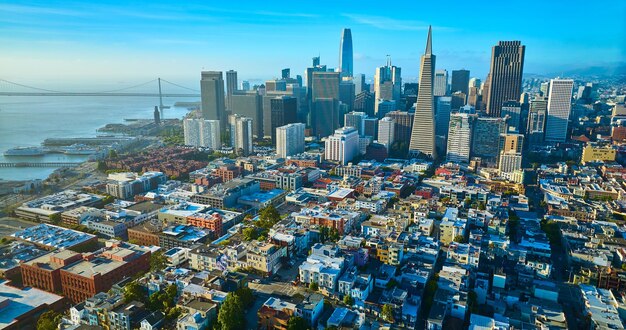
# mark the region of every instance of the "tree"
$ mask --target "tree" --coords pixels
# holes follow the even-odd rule
[[[273,204],[271,204],[259,210],[259,219],[256,223],[262,228],[269,229],[280,220],[280,214],[276,209]]]
[[[153,271],[151,272],[162,270],[166,268],[167,264],[167,257],[160,251],[158,251],[150,255],[150,271]]]
[[[241,316],[243,316],[244,311],[241,300],[237,295],[231,292],[227,296],[222,306],[219,311],[218,316],[218,321],[222,330],[236,330],[245,328],[245,318]]]
[[[253,292],[250,288],[246,287],[244,287],[237,289],[235,293],[241,301],[244,308],[248,308],[249,307],[254,303],[255,299]]]
[[[118,157],[118,156],[117,152],[113,149],[109,150],[109,155],[108,155],[110,159],[114,159]]]
[[[454,242],[461,243],[465,243],[465,237],[462,235],[458,235],[454,237]]]
[[[350,306],[354,305],[354,301],[353,297],[350,296],[352,295],[345,295],[344,299],[343,300],[344,304],[345,304],[349,306]]]
[[[57,329],[62,317],[62,315],[52,310],[42,313],[37,321],[36,330],[55,330]]]
[[[393,314],[394,314],[393,306],[389,304],[385,304],[382,309],[381,312],[381,317],[386,321],[394,323],[394,318]]]
[[[311,282],[309,285],[309,289],[313,291],[318,291],[319,289],[319,285],[315,282]]]
[[[51,223],[56,225],[60,223],[61,221],[61,214],[59,213],[53,213],[55,214],[50,214],[49,217]]]
[[[127,303],[134,301],[145,302],[146,294],[146,290],[138,282],[134,281],[129,283],[124,287],[124,291],[123,293],[124,297],[124,301]]]
[[[337,229],[333,227],[329,229],[328,237],[331,242],[336,242],[340,239],[340,235],[338,229]]]
[[[257,228],[255,227],[247,227],[242,230],[242,234],[244,238],[244,240],[249,241],[253,240],[258,238],[259,234]]]
[[[478,313],[478,306],[477,295],[475,291],[472,290],[468,292],[468,306],[472,314],[473,313]]]
[[[105,161],[101,160],[100,159],[97,163],[97,170],[103,172],[107,170],[107,166]]]
[[[397,281],[396,280],[392,278],[393,279],[390,279],[386,285],[386,288],[389,289],[394,287],[398,285]]]
[[[288,321],[287,326],[287,330],[301,330],[308,329],[308,325],[306,321],[301,317],[297,316],[291,316]]]

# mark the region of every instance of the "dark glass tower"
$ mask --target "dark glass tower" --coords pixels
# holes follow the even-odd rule
[[[339,70],[342,76],[351,77],[353,76],[353,50],[351,30],[345,27],[342,32],[340,44],[339,66]]]
[[[486,84],[488,87],[486,93],[486,111],[489,116],[494,117],[500,117],[501,109],[505,101],[518,100],[521,93],[521,89],[524,59],[525,47],[520,41],[499,41],[497,45],[492,48],[492,53],[490,71]]]

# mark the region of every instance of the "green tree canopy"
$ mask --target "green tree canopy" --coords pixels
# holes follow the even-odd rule
[[[155,271],[164,270],[167,266],[167,258],[161,251],[157,251],[157,252],[151,254],[150,259],[150,271],[154,272]]]
[[[242,302],[240,298],[235,294],[231,292],[227,296],[224,302],[219,311],[218,316],[218,321],[220,325],[221,330],[234,330],[245,329],[245,319],[243,316],[244,311]]]
[[[50,310],[42,314],[37,321],[36,328],[38,330],[54,330],[58,329],[58,325],[61,321],[62,315],[54,311]]]
[[[343,300],[344,304],[348,305],[349,306],[355,305],[354,304],[354,299],[350,296],[352,295],[345,295]]]
[[[246,287],[243,287],[236,290],[236,294],[239,298],[241,301],[244,308],[248,308],[249,307],[254,303],[255,299],[253,292],[250,288]]]
[[[319,289],[319,285],[315,282],[311,282],[309,286],[309,289],[313,291],[318,291]]]
[[[394,314],[393,306],[392,306],[389,304],[385,304],[382,309],[381,312],[381,316],[385,321],[394,323],[394,318],[393,314]]]
[[[292,316],[288,321],[287,326],[287,330],[303,330],[308,329],[308,325],[306,321],[301,317],[297,316]]]

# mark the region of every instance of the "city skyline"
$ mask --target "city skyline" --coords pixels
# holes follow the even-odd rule
[[[626,25],[619,18],[626,9],[626,4],[617,2],[602,22],[580,29],[566,28],[576,21],[584,19],[585,12],[552,3],[541,3],[541,10],[535,9],[527,16],[516,6],[501,3],[487,11],[518,11],[520,15],[491,16],[491,22],[466,17],[465,12],[471,4],[459,2],[445,9],[435,4],[426,4],[421,12],[428,13],[416,18],[411,15],[410,4],[401,10],[379,8],[374,15],[365,5],[354,9],[347,4],[337,4],[333,10],[325,10],[324,5],[314,8],[303,8],[275,3],[264,9],[251,8],[244,10],[226,6],[215,8],[194,4],[180,8],[157,2],[148,6],[127,4],[94,5],[59,2],[55,5],[39,2],[18,2],[10,4],[0,4],[0,26],[6,51],[0,57],[2,63],[12,63],[3,69],[5,78],[26,81],[58,82],[63,80],[67,83],[96,77],[99,84],[136,81],[157,75],[194,83],[198,70],[235,70],[240,73],[240,80],[261,80],[279,76],[281,67],[290,67],[294,76],[303,72],[313,56],[321,55],[321,62],[331,68],[338,68],[338,43],[342,28],[351,28],[354,57],[354,74],[363,73],[370,79],[376,67],[384,65],[387,54],[392,56],[394,64],[402,68],[408,81],[416,80],[419,72],[419,53],[414,45],[424,44],[424,33],[430,23],[438,37],[435,46],[439,51],[439,68],[450,70],[464,68],[470,70],[472,77],[484,78],[489,68],[490,49],[498,40],[521,40],[528,49],[524,72],[550,75],[572,69],[610,64],[626,59],[626,43],[621,42]],[[550,16],[550,11],[558,10],[564,15]],[[600,9],[601,3],[587,5]],[[531,2],[527,8],[537,8]]]

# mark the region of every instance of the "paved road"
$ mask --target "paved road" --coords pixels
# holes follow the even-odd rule
[[[10,217],[2,217],[0,220],[0,237],[8,236],[20,230],[37,225],[37,223],[26,221],[18,218]]]

